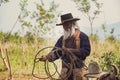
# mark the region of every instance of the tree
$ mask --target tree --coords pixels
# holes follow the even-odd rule
[[[95,19],[101,12],[100,10],[102,6],[102,3],[99,3],[98,0],[73,0],[76,4],[78,8],[78,11],[79,9],[88,20],[90,24],[91,30],[91,36],[93,33],[93,23]]]
[[[2,3],[5,3],[10,1],[8,0],[0,0],[0,7]]]
[[[41,0],[40,1],[42,2],[36,3],[35,2],[36,8],[32,13],[32,11],[28,11],[30,10],[26,7],[30,4],[28,4],[28,0],[22,0],[20,3],[22,13],[19,18],[21,23],[22,23],[23,30],[24,29],[25,29],[34,35],[38,36],[42,36],[46,34],[49,34],[49,31],[54,27],[53,24],[54,24],[56,20],[56,15],[57,17],[59,13],[56,11],[56,10],[58,6],[58,5],[55,4],[54,1],[51,2],[46,5],[45,2],[44,2]]]

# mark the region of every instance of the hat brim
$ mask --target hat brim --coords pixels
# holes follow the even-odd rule
[[[98,78],[102,76],[105,76],[111,74],[108,72],[101,72],[96,74],[88,73],[84,75],[84,76],[88,78]]]
[[[55,25],[58,26],[62,25],[67,22],[77,21],[81,19],[78,18],[71,18],[73,19],[69,19],[62,22],[58,24]]]

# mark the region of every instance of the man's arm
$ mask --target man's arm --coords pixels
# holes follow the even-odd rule
[[[50,62],[54,61],[59,58],[62,54],[62,51],[58,50],[59,51],[53,51],[57,49],[57,47],[60,48],[62,47],[62,38],[64,37],[60,37],[57,41],[54,48],[53,48],[51,52],[48,53],[48,55],[43,55],[39,58],[41,61],[45,61],[48,60]]]
[[[44,61],[48,60],[50,62],[54,61],[60,57],[62,56],[62,52],[63,51],[59,50],[56,51],[57,48],[61,48],[62,46],[62,38],[64,37],[60,37],[57,41],[55,45],[55,46],[49,54],[48,52],[48,55],[40,57],[42,58],[40,59]]]

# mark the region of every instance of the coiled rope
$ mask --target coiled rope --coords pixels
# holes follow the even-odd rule
[[[54,52],[58,53],[58,51],[62,51],[63,49],[58,47],[54,47],[50,46],[51,47],[47,47],[40,49],[42,50],[39,50],[35,56],[34,61],[32,72],[33,77],[40,79],[45,79],[43,80],[48,79],[53,80],[57,80],[57,79],[53,77],[56,73],[57,73],[62,80],[66,80],[71,74],[74,66],[75,69],[75,65],[74,61],[77,59],[79,59],[70,51],[68,51],[70,55],[70,59],[71,61],[70,62],[72,63],[67,64],[69,63],[66,63],[63,59],[63,64],[65,64],[69,69],[68,73],[67,71],[67,76],[64,77],[60,75],[59,71],[58,73],[57,65],[53,62],[50,63],[53,63],[55,70],[55,71],[52,75],[50,72],[48,65],[49,61],[48,60],[44,61],[44,65],[45,71],[47,75],[47,77],[39,77],[34,74],[35,66],[36,63],[41,61],[40,58],[37,58],[38,56],[41,52],[42,51],[49,48],[56,48],[51,52],[55,53]],[[63,53],[63,55],[64,55],[64,54]],[[60,58],[61,58],[61,57],[60,56]]]

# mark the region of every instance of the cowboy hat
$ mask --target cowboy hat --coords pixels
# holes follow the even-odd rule
[[[102,76],[103,75],[108,75],[109,73],[110,72],[106,72],[102,71],[100,67],[97,62],[91,62],[90,64],[89,62],[88,69],[88,73],[84,75],[86,76],[84,77],[91,78],[98,78]]]
[[[55,25],[57,26],[62,25],[67,22],[76,21],[81,19],[77,18],[73,18],[72,14],[70,13],[66,13],[68,14],[61,15],[61,23]]]

